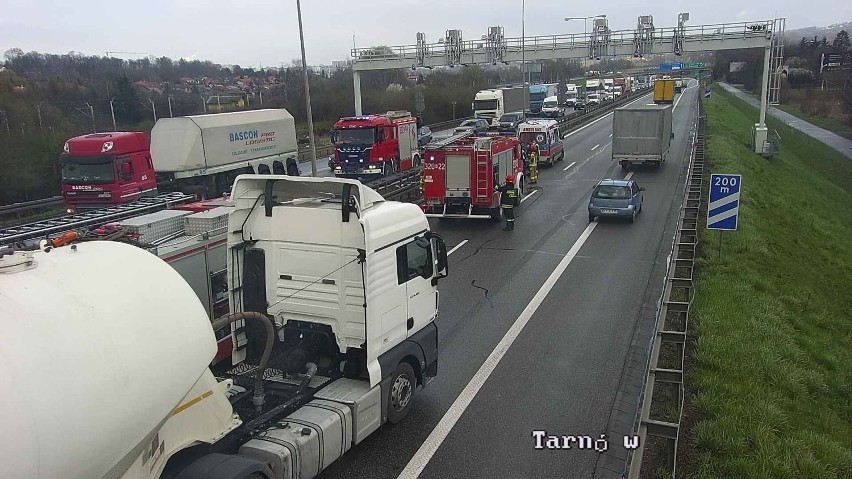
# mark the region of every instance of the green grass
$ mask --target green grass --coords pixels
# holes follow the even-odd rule
[[[707,113],[707,155],[711,171],[743,174],[739,231],[725,233],[722,259],[718,259],[718,232],[705,230],[698,262],[696,292],[690,326],[698,337],[687,374],[688,394],[686,448],[690,454],[680,458],[683,477],[714,478],[852,478],[852,259],[852,162],[824,145],[773,120],[769,126],[778,130],[783,140],[780,155],[771,160],[764,159],[750,150],[750,130],[758,111],[716,88],[713,98],[705,101]]]
[[[819,127],[835,133],[848,139],[852,139],[852,126],[843,123],[833,118],[826,118],[813,116],[806,113],[799,109],[798,107],[790,105],[776,105],[776,107],[801,119],[811,123]]]

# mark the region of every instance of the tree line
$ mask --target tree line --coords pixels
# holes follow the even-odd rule
[[[54,166],[65,140],[81,134],[117,130],[150,132],[155,118],[205,113],[205,101],[212,96],[233,94],[245,97],[248,108],[285,108],[295,117],[300,137],[306,137],[306,111],[303,73],[300,62],[295,60],[278,68],[249,68],[236,65],[227,67],[207,61],[149,57],[133,60],[78,54],[48,54],[11,49],[5,52],[0,75],[0,172],[0,204],[37,199],[58,194],[59,188]],[[397,70],[361,72],[362,105],[365,114],[405,109],[415,113],[418,90],[424,99],[425,109],[419,114],[425,124],[470,116],[474,93],[489,86],[523,81],[521,70],[516,66],[477,66],[473,65],[425,71]],[[347,68],[331,72],[309,72],[312,109],[317,135],[325,139],[335,119],[355,114],[352,70]],[[532,81],[559,81],[584,75],[584,69],[576,61],[544,61],[540,73],[530,73]],[[251,80],[240,91],[228,93],[209,88],[207,84],[234,84],[236,78]],[[621,70],[632,66],[628,60],[605,60],[597,69]],[[134,85],[140,80],[158,86],[151,90]]]

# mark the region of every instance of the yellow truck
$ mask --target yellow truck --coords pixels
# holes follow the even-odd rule
[[[654,103],[672,103],[674,99],[676,79],[656,79],[654,86]]]

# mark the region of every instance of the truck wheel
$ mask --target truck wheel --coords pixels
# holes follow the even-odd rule
[[[388,401],[388,421],[393,424],[399,423],[407,416],[413,405],[413,397],[416,384],[416,378],[413,368],[407,362],[403,362],[398,365],[391,378]]]
[[[209,197],[208,193],[205,187],[201,186],[189,186],[183,189],[185,194],[194,195],[198,201],[202,201],[208,199]]]

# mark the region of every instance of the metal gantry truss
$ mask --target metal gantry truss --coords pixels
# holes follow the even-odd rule
[[[430,67],[519,62],[525,60],[579,59],[601,57],[664,54],[748,48],[768,48],[775,42],[780,45],[784,27],[784,19],[687,26],[688,14],[678,15],[678,26],[661,28],[655,26],[651,15],[641,16],[636,29],[614,31],[609,29],[606,18],[596,18],[591,32],[585,33],[506,38],[500,26],[490,27],[487,34],[475,40],[463,40],[462,30],[448,30],[438,43],[427,43],[424,33],[417,33],[417,42],[413,45],[392,46],[385,49],[367,48],[352,49],[353,70],[357,72],[372,70],[403,69],[414,67]]]

